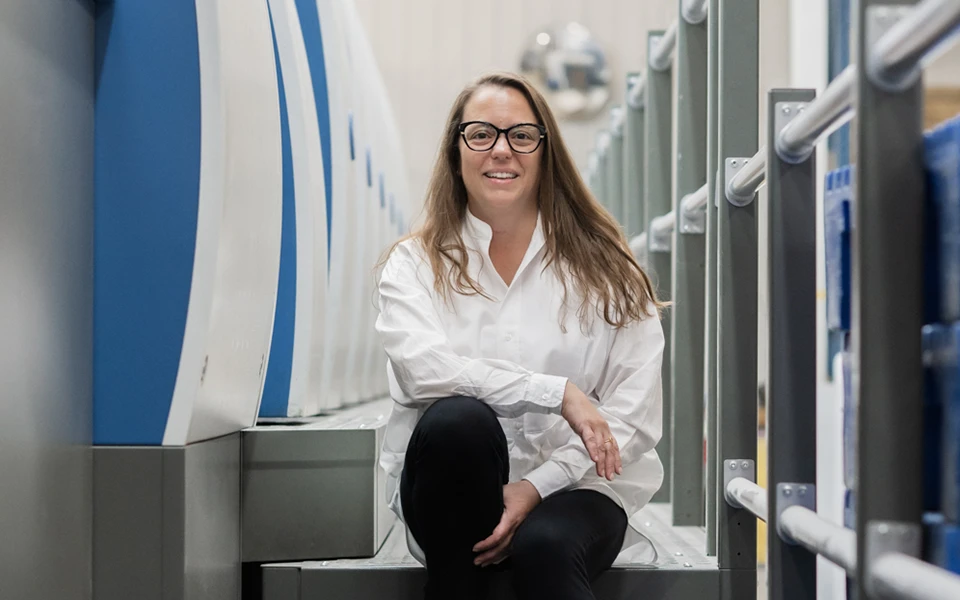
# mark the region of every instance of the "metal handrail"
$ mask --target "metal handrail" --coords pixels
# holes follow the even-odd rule
[[[743,477],[736,477],[729,482],[725,490],[726,501],[733,506],[746,509],[762,521],[767,522],[768,506],[766,490],[755,483]]]
[[[752,157],[746,163],[728,182],[725,190],[727,198],[746,202],[750,200],[765,181],[767,162],[767,150],[765,145]]]
[[[644,106],[644,95],[646,83],[646,78],[642,75],[638,75],[628,83],[627,100],[627,105],[633,109],[642,109]]]
[[[868,575],[876,597],[886,600],[940,600],[960,598],[960,576],[918,559],[896,552],[890,552],[882,555],[874,561]]]
[[[709,9],[709,3],[705,0],[682,0],[681,13],[685,21],[692,25],[696,25],[702,23],[707,17]]]
[[[690,217],[699,212],[705,210],[708,200],[707,185],[705,184],[697,190],[685,196],[681,201],[681,214],[685,217]]]
[[[822,137],[850,120],[853,115],[853,102],[857,79],[857,64],[851,64],[842,71],[813,102],[802,108],[797,116],[782,129],[776,139],[776,150],[779,157],[788,162],[796,164],[805,161],[811,154]]]
[[[675,229],[676,223],[675,213],[672,210],[664,215],[654,218],[650,223],[649,230],[649,250],[652,252],[666,252],[670,250],[671,246],[671,235]]]
[[[800,506],[792,506],[783,511],[777,521],[778,531],[783,533],[786,537],[814,553],[822,556],[842,568],[852,577],[856,577],[857,563],[857,539],[854,531],[828,522],[811,510]]]
[[[610,131],[612,135],[619,138],[623,136],[625,120],[625,112],[622,106],[617,105],[611,108],[610,113]]]
[[[960,20],[960,0],[925,0],[915,6],[874,44],[866,60],[867,75],[874,84],[887,89],[904,89],[918,80],[922,63],[931,56],[944,41],[959,32]],[[889,7],[879,7],[874,10],[889,11]]]
[[[649,61],[650,67],[657,71],[663,71],[667,69],[672,65],[673,59],[673,53],[676,43],[678,23],[675,20],[664,33],[652,51]]]

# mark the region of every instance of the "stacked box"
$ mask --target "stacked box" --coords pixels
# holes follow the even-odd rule
[[[824,202],[824,213],[827,295],[827,326],[832,331],[849,331],[851,316],[851,259],[850,234],[852,223],[853,181],[853,166],[845,166],[827,174]]]
[[[923,330],[925,387],[923,411],[924,509],[929,511],[924,520],[926,537],[925,558],[932,563],[960,574],[960,405],[960,351],[960,211],[960,118],[955,118],[925,134],[924,155],[927,195],[925,203],[924,273],[925,317],[928,324]]]
[[[939,126],[925,135],[925,173],[927,186],[925,252],[925,291],[927,322],[951,323],[960,320],[960,118],[956,118]]]
[[[922,330],[922,345],[924,377],[923,424],[923,511],[938,512],[941,508],[943,492],[942,481],[944,472],[942,442],[944,394],[948,393],[949,371],[951,366],[952,342],[952,331],[950,327],[937,324],[925,325]]]

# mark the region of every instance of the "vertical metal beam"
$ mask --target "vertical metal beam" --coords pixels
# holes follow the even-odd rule
[[[597,137],[597,167],[596,178],[597,186],[595,194],[600,203],[609,210],[608,187],[608,175],[607,162],[609,154],[609,147],[607,141],[609,134],[602,130]]]
[[[718,214],[718,291],[717,316],[718,358],[718,459],[756,459],[757,443],[757,376],[758,262],[756,201],[738,207],[721,198]],[[728,157],[750,157],[756,152],[758,145],[759,0],[720,0],[719,43],[718,159],[720,164]],[[718,562],[721,569],[756,570],[756,518],[742,509],[736,509],[724,502],[719,509],[718,538]]]
[[[621,224],[625,226],[623,199],[623,169],[624,137],[622,127],[616,127],[615,119],[611,115],[610,142],[607,158],[607,192],[608,196],[607,205],[611,213]],[[622,109],[618,106],[612,109],[612,113]]]
[[[624,207],[626,231],[629,239],[645,231],[644,196],[644,185],[643,180],[645,136],[644,131],[644,111],[641,98],[641,102],[636,104],[626,101],[624,107],[625,113],[623,170],[624,176],[623,181]],[[640,75],[632,72],[628,77],[628,90],[639,81]]]
[[[767,405],[766,409],[770,522],[774,522],[784,501],[792,502],[800,497],[797,488],[792,489],[792,498],[781,497],[778,486],[782,483],[814,484],[807,488],[806,497],[815,501],[816,453],[811,450],[816,439],[817,350],[816,279],[816,153],[800,164],[785,163],[776,154],[775,141],[780,129],[797,113],[800,103],[808,103],[816,96],[813,90],[774,90],[769,93],[767,138],[768,246],[769,323],[765,333],[768,337]],[[786,544],[780,539],[776,525],[767,529],[769,598],[773,600],[803,600],[816,598],[816,556],[800,546]]]
[[[717,400],[716,377],[717,341],[716,332],[717,264],[717,227],[718,211],[716,201],[718,164],[718,113],[719,0],[709,0],[708,23],[708,90],[707,113],[707,162],[706,169],[708,200],[706,208],[706,266],[704,336],[704,396],[706,460],[705,464],[706,508],[706,554],[715,557],[717,550],[718,496],[718,471],[721,460],[717,455]]]
[[[648,35],[648,66],[645,92],[646,142],[644,185],[645,189],[645,213],[648,232],[652,219],[665,214],[671,210],[672,144],[672,69],[657,71],[649,66],[650,51],[663,35],[664,31],[651,31]],[[663,379],[663,432],[658,449],[664,468],[664,481],[669,483],[671,475],[671,433],[670,429],[672,406],[671,381],[670,382],[672,347],[671,335],[667,335],[662,369]],[[671,289],[671,263],[670,252],[648,252],[648,263],[659,298],[669,300]],[[656,502],[670,502],[670,485],[666,483],[652,499]],[[663,318],[664,332],[670,332],[672,317],[668,311]]]
[[[675,303],[672,314],[672,334],[671,385],[673,402],[672,421],[672,474],[670,482],[674,525],[699,526],[704,525],[703,412],[704,306],[706,246],[704,233],[687,233],[682,230],[681,205],[682,198],[703,186],[706,180],[707,80],[707,23],[691,25],[683,17],[678,2],[678,27],[674,66],[677,90],[674,189],[672,204],[677,220],[673,238],[672,297]]]
[[[855,394],[859,400],[858,416],[857,531],[859,560],[857,582],[859,598],[868,598],[864,575],[871,567],[866,541],[871,522],[890,521],[919,525],[922,511],[922,371],[920,330],[923,324],[922,263],[924,175],[922,125],[922,81],[900,92],[880,90],[860,68],[858,75],[857,114],[853,136],[857,196],[852,252],[853,272],[852,341],[853,345]],[[882,28],[876,9],[889,5],[914,5],[912,0],[861,0],[856,7],[857,61],[864,65],[870,48]]]

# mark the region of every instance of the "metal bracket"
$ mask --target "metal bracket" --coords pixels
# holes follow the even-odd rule
[[[878,5],[866,7],[866,30],[867,48],[873,48],[882,37],[899,21],[917,7],[911,5]],[[922,75],[922,67],[918,64],[908,71],[892,79],[887,79],[878,74],[876,62],[868,57],[865,62],[867,78],[875,85],[888,92],[900,92],[910,87],[918,82]]]
[[[651,35],[648,39],[647,60],[649,68],[658,72],[662,72],[666,70],[665,68],[660,68],[659,65],[655,65],[653,59],[659,44],[664,38],[664,34],[659,34],[655,35]]]
[[[752,203],[756,194],[753,194],[748,197],[736,195],[731,192],[731,184],[732,180],[737,173],[749,160],[749,158],[737,157],[724,159],[724,188],[726,200],[731,204],[738,207],[743,207]]]
[[[699,210],[692,212],[684,209],[681,202],[679,229],[680,233],[685,234],[704,234],[706,230],[706,210]]]
[[[662,231],[654,227],[654,223],[657,219],[654,219],[648,228],[648,236],[649,244],[648,248],[650,253],[669,253],[672,249],[672,229],[668,229]]]
[[[784,150],[781,146],[781,139],[780,134],[786,126],[802,113],[807,108],[808,102],[778,102],[775,106],[774,124],[776,134],[775,138],[776,142],[776,153],[779,158],[784,161],[791,164],[799,164],[807,160],[814,150],[815,146],[811,144],[808,148],[804,148],[803,151],[796,153],[791,153]]]
[[[786,509],[796,506],[800,506],[815,511],[816,509],[816,486],[811,484],[797,483],[779,483],[776,488],[777,516],[776,526],[778,534],[781,540],[790,545],[796,545],[796,542],[785,533],[781,527],[781,516]]]
[[[610,130],[612,135],[617,138],[622,138],[624,134],[625,114],[623,107],[620,105],[614,105],[610,111]]]
[[[877,591],[874,586],[871,568],[876,561],[884,555],[893,552],[897,552],[909,556],[919,558],[921,547],[921,530],[918,524],[902,522],[884,521],[871,521],[867,525],[865,544],[866,559],[863,564],[866,570],[865,583],[866,590],[869,596],[873,597],[877,596]]]
[[[644,102],[645,100],[642,87],[643,85],[643,77],[639,74],[633,74],[628,77],[627,82],[626,105],[633,110],[640,110],[644,109]]]
[[[726,491],[730,482],[736,478],[743,478],[756,484],[755,460],[739,459],[724,460],[723,471],[723,496],[731,506],[742,509],[743,507],[739,502],[727,495]]]

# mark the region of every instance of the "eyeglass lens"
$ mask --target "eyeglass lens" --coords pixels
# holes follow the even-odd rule
[[[498,136],[498,130],[489,124],[481,123],[470,123],[464,129],[464,139],[469,148],[476,151],[485,151],[491,149],[494,145]],[[530,125],[521,125],[510,129],[507,136],[509,145],[517,152],[532,152],[539,146],[541,139],[541,133],[537,127]]]

